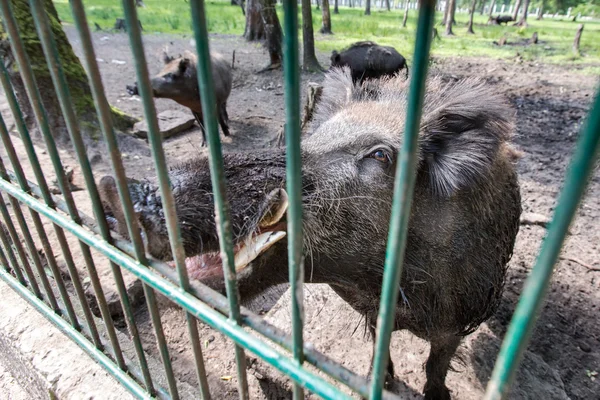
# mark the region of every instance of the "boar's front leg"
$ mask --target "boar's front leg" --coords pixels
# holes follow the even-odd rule
[[[451,400],[450,393],[445,384],[445,380],[450,364],[452,358],[461,341],[461,337],[450,334],[446,336],[435,337],[430,339],[431,346],[429,356],[426,363],[426,375],[427,379],[424,390],[424,398],[427,400]]]
[[[202,140],[201,147],[205,147],[206,145],[206,134],[203,122],[203,117],[200,113],[193,111],[192,112],[195,118],[201,129],[202,135]]]
[[[223,132],[224,136],[229,136],[230,132],[229,133],[228,121],[228,117],[226,109],[225,104],[223,104],[219,106],[218,114],[219,112],[219,123]]]

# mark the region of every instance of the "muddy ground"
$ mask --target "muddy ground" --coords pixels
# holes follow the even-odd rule
[[[600,174],[596,171],[555,272],[549,293],[511,397],[519,399],[600,399],[600,377],[594,378],[594,371],[600,371],[600,222]],[[582,73],[583,66],[563,65],[524,62],[517,57],[513,60],[449,58],[433,60],[432,70],[450,80],[468,76],[481,76],[510,100],[517,113],[517,131],[513,141],[524,154],[518,163],[524,212],[551,216],[568,162],[599,79]],[[268,60],[262,48],[230,36],[211,36],[211,47],[230,58],[235,49],[234,87],[228,103],[231,137],[222,139],[224,151],[249,151],[270,146],[284,123],[283,73],[276,71],[256,74]],[[503,301],[497,313],[476,332],[466,339],[447,381],[455,399],[477,399],[481,397],[491,373],[496,356],[523,284],[531,269],[545,232],[542,226],[524,225],[521,229],[510,265]],[[371,341],[365,334],[362,319],[325,285],[307,285],[305,339],[327,355],[360,374],[366,374],[371,356]],[[135,81],[134,67],[126,34],[94,33],[97,54],[106,92],[110,103],[135,117],[144,118],[140,99],[126,95],[125,86]],[[392,354],[396,369],[395,390],[407,398],[419,398],[425,380],[423,368],[429,345],[409,334],[396,332],[392,341]],[[237,398],[233,346],[218,333],[201,324],[201,338],[207,369],[217,398]],[[180,311],[161,302],[163,322],[175,370],[182,381],[196,385],[196,380],[185,321]],[[248,353],[250,361],[249,377],[251,398],[272,399],[291,398],[289,381]],[[153,176],[152,160],[146,142],[130,138],[121,140],[128,176],[139,178]],[[165,141],[164,146],[170,165],[202,154],[199,128],[195,128]],[[193,48],[189,38],[150,35],[145,37],[146,52],[151,74],[161,69],[160,53],[166,44],[172,54]],[[272,323],[289,331],[290,317],[288,296],[284,296],[266,316]],[[142,304],[136,313],[148,352],[158,357],[147,311]],[[157,111],[172,109],[186,110],[170,100],[156,100]],[[94,165],[96,176],[101,176],[109,170],[105,156]],[[323,80],[321,74],[302,74],[302,85]],[[66,29],[78,55],[82,52],[74,31]],[[327,65],[327,54],[318,54],[322,64]]]

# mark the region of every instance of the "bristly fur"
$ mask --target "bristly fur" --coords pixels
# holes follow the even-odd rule
[[[503,98],[497,94],[481,79],[471,78],[451,83],[443,83],[440,77],[430,77],[427,82],[419,134],[419,164],[422,169],[427,171],[430,179],[430,188],[435,195],[443,197],[451,196],[456,191],[470,186],[485,175],[501,147],[509,141],[514,128],[514,114]],[[323,123],[346,108],[360,103],[373,101],[390,104],[389,112],[394,114],[385,118],[397,118],[398,132],[403,132],[409,87],[409,83],[400,77],[386,78],[367,81],[361,84],[353,84],[349,68],[333,69],[325,78],[323,95],[316,109],[311,129],[312,133]]]

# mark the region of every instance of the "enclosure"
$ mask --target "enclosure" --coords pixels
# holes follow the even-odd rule
[[[359,317],[327,288],[303,286],[311,280],[302,249],[301,98],[306,82],[323,80],[321,75],[300,73],[298,3],[284,0],[282,25],[284,30],[283,73],[251,74],[264,57],[263,51],[231,36],[209,35],[204,1],[188,2],[195,37],[142,36],[135,1],[122,0],[127,33],[91,32],[82,0],[69,1],[74,27],[64,27],[68,38],[85,67],[100,127],[96,148],[83,139],[87,128],[75,114],[77,99],[71,96],[65,72],[43,0],[29,2],[69,138],[69,148],[58,142],[51,126],[26,51],[11,1],[1,0],[2,21],[16,64],[2,67],[0,77],[6,99],[2,109],[1,221],[0,277],[88,353],[133,394],[141,398],[301,398],[314,395],[323,398],[403,398],[419,395],[423,379],[414,375],[422,366],[413,353],[423,353],[424,342],[392,333],[400,279],[413,192],[424,87],[429,69],[450,81],[474,74],[486,77],[487,83],[512,96],[517,110],[518,146],[529,155],[519,166],[524,212],[553,215],[550,224],[523,221],[498,315],[467,341],[470,360],[462,372],[480,382],[470,386],[452,372],[450,386],[457,398],[506,398],[516,377],[518,385],[513,395],[525,397],[534,392],[550,398],[589,398],[600,390],[595,378],[600,360],[598,349],[598,228],[600,183],[595,163],[600,145],[600,96],[594,93],[598,82],[574,73],[571,65],[513,65],[501,60],[430,58],[436,3],[420,1],[412,56],[407,117],[397,167],[379,314],[372,380],[366,378],[369,359]],[[286,127],[287,227],[290,289],[279,301],[263,298],[263,304],[241,307],[237,287],[226,180],[223,171],[223,149],[243,151],[275,145],[272,138]],[[207,151],[227,297],[189,278],[168,168],[174,159],[187,159]],[[199,129],[183,137],[162,139],[156,115],[173,104],[153,99],[149,78],[159,64],[157,54],[167,41],[172,51],[191,47],[199,56],[198,77],[209,150],[199,148]],[[156,173],[174,262],[168,265],[146,254],[125,176],[141,179]],[[208,48],[224,52],[237,48],[233,90],[244,88],[232,100],[232,137],[219,138],[213,79]],[[115,176],[131,242],[111,232],[96,182],[107,173]],[[143,113],[148,124],[148,144],[116,131],[109,101],[131,114]],[[18,68],[25,87],[42,144],[28,129],[13,89],[8,68]],[[391,391],[383,389],[390,343],[398,374]],[[124,95],[125,84],[137,81],[142,101]],[[522,359],[530,375],[517,372]],[[539,313],[544,325],[533,333]],[[557,342],[561,348],[554,358],[551,350]],[[561,279],[551,279],[556,264]],[[549,366],[543,374],[535,364]],[[76,169],[71,179],[66,166]],[[579,218],[572,224],[581,203]]]

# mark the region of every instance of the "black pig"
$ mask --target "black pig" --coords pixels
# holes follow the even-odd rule
[[[182,57],[174,58],[164,53],[163,58],[165,66],[151,81],[153,96],[157,98],[169,98],[190,109],[195,117],[202,130],[203,139],[202,146],[206,145],[206,136],[203,123],[203,116],[197,78],[197,56],[187,50]],[[226,105],[232,86],[232,74],[230,65],[219,53],[211,52],[212,75],[214,82],[214,86],[217,105],[218,120],[224,135],[229,137],[228,117]],[[137,83],[127,86],[128,93],[132,95],[138,95]]]
[[[408,77],[408,68],[405,58],[392,47],[388,46],[382,46],[370,41],[365,41],[352,44],[348,49],[344,50],[340,53],[334,50],[331,56],[331,67],[341,67],[346,66],[350,68],[353,81],[356,83],[368,78],[379,78],[383,76],[391,76],[403,69],[406,69],[406,77]]]
[[[500,300],[507,266],[519,227],[520,191],[513,164],[514,154],[509,142],[513,129],[513,113],[503,100],[481,81],[472,79],[446,84],[436,77],[428,81],[420,129],[415,189],[395,323],[395,330],[406,329],[432,344],[426,367],[427,382],[424,389],[426,399],[450,399],[444,380],[452,358],[463,337],[472,332],[495,311]],[[326,283],[366,319],[369,330],[374,335],[379,304],[395,174],[405,121],[408,82],[399,77],[370,81],[362,85],[353,84],[350,72],[346,69],[327,74],[322,95],[309,135],[302,142],[303,223],[306,276],[309,283]],[[224,153],[225,174],[228,182],[227,194],[231,209],[231,225],[236,246],[235,262],[240,294],[243,300],[253,299],[266,289],[288,281],[285,211],[287,207],[285,161],[284,150],[275,149],[252,153]],[[190,276],[224,293],[225,289],[214,217],[212,190],[207,158],[200,158],[175,167],[170,174]],[[166,260],[172,259],[160,198],[152,184],[141,184],[131,181],[130,186],[147,250],[153,256]],[[127,229],[112,177],[104,177],[100,183],[100,191],[113,227],[119,232]],[[390,359],[388,380],[393,377],[393,365]]]

